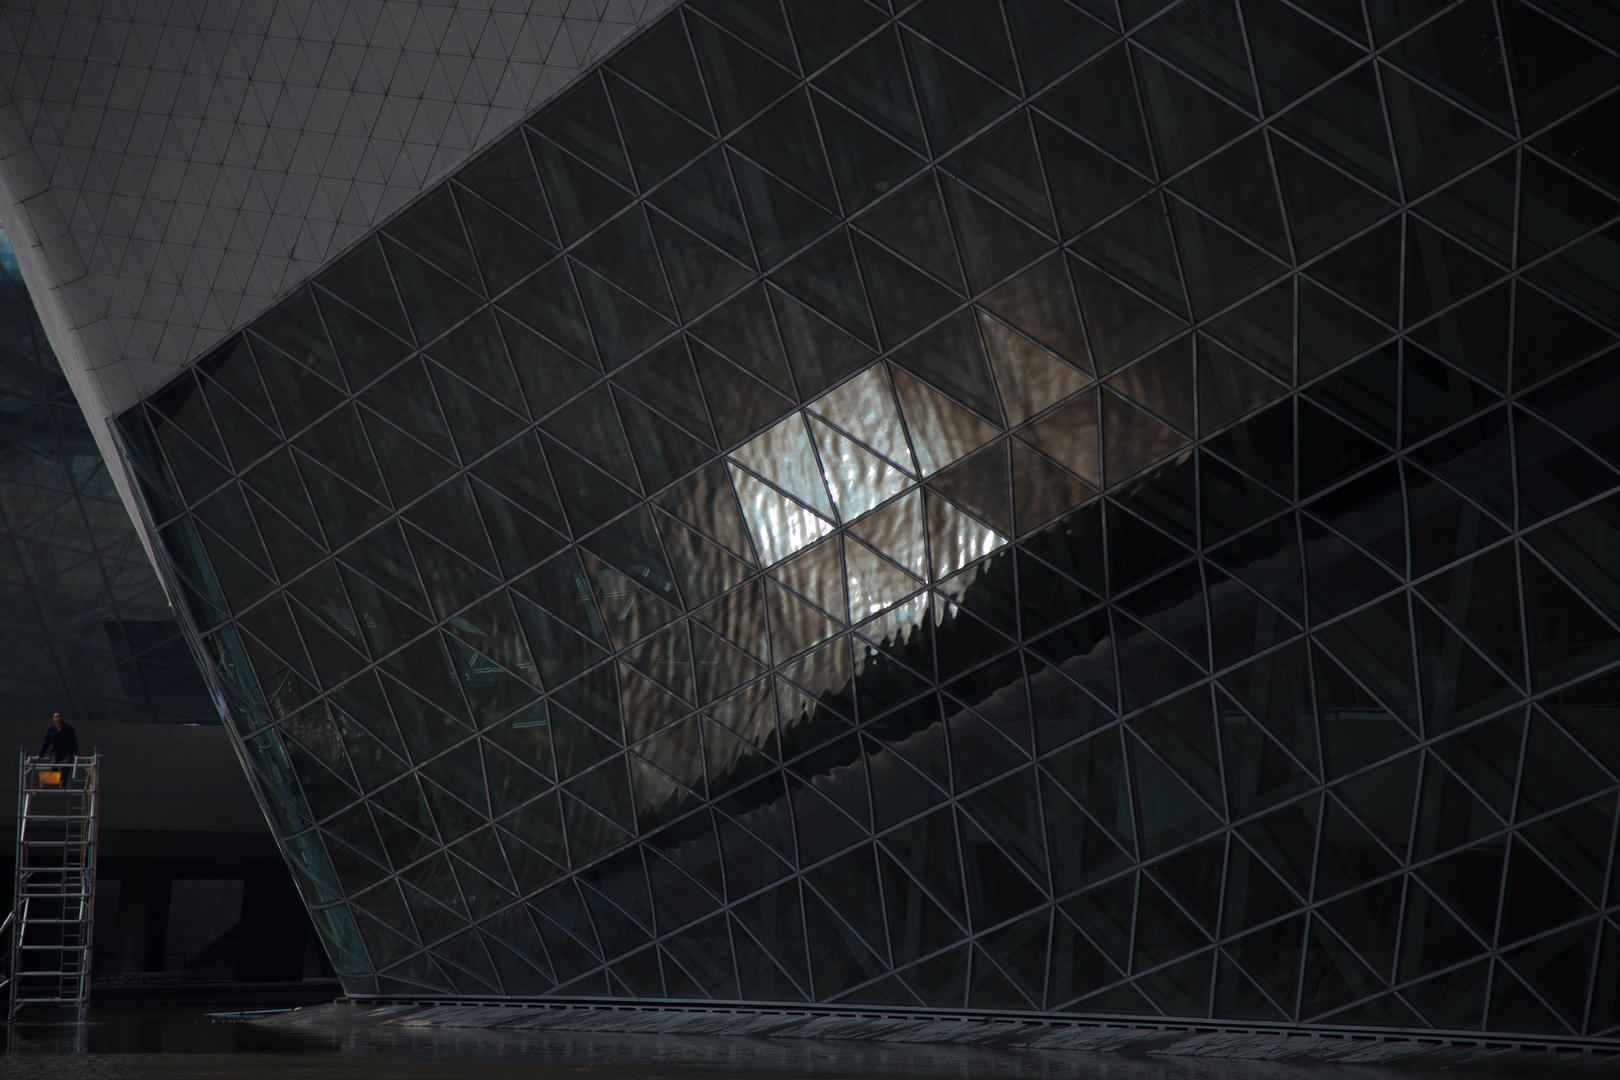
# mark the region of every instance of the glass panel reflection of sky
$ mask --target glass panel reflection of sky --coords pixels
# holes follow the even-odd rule
[[[762,559],[768,565],[773,565],[811,543],[831,533],[834,527],[831,523],[733,464],[730,472],[744,516]]]
[[[905,474],[849,437],[813,417],[810,422],[821,456],[828,485],[841,518],[847,522],[869,511],[901,492],[912,482]]]
[[[736,462],[766,478],[799,501],[826,517],[834,516],[827,488],[801,414],[795,412],[738,448],[731,456]]]
[[[879,362],[809,405],[810,414],[792,414],[732,453],[730,473],[747,524],[774,578],[822,610],[855,624],[879,615],[912,625],[927,612],[926,597],[911,620],[902,615],[915,605],[909,600],[931,580],[954,599],[967,581],[945,579],[1007,543],[1008,538],[916,483],[918,461],[929,475],[941,471],[979,448],[996,431],[976,417]],[[845,537],[833,537],[833,514],[850,529]],[[905,381],[899,408],[892,379]]]
[[[883,364],[876,364],[810,404],[810,409],[851,434],[906,471],[915,474],[917,467],[906,437]]]

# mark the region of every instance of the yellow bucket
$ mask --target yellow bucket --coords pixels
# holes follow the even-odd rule
[[[51,770],[41,769],[38,774],[39,778],[40,786],[44,788],[57,788],[61,786],[62,774],[61,770]]]

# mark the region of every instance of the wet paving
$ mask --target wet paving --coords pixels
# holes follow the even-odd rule
[[[281,1080],[706,1080],[857,1080],[881,1077],[936,1078],[958,1080],[1407,1080],[1428,1076],[1462,1080],[1613,1075],[1615,1066],[1588,1058],[1512,1055],[1493,1060],[1384,1066],[1278,1061],[1192,1059],[1143,1053],[1001,1050],[949,1045],[869,1043],[736,1037],[687,1037],[374,1027],[285,1027],[210,1016],[198,1008],[110,1007],[94,1011],[85,1025],[28,1020],[7,1031],[7,1052],[0,1056],[0,1078],[99,1080]]]

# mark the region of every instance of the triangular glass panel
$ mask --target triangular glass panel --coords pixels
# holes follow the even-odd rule
[[[632,209],[618,217],[573,249],[573,256],[667,318],[674,314],[655,250],[655,242],[641,209]]]
[[[970,287],[982,291],[1051,248],[1051,242],[966,186],[951,178],[942,176],[941,183],[950,209]]]
[[[690,319],[750,281],[753,273],[724,255],[696,234],[659,213],[650,213],[649,218],[678,309],[683,318]]]
[[[799,384],[799,392],[809,397],[870,364],[875,354],[870,348],[786,294],[773,290],[773,299],[782,333],[782,338]]]
[[[1054,255],[1014,278],[983,299],[985,308],[1035,340],[1086,371],[1091,371],[1090,354],[1075,306],[1068,302],[1072,294],[1061,256]],[[1075,263],[1077,271],[1084,268]]]
[[[894,371],[895,385],[923,474],[928,476],[940,471],[996,436],[996,429],[921,382],[900,371]]]
[[[575,264],[574,275],[579,285],[586,313],[593,328],[599,356],[605,368],[610,370],[639,353],[674,328],[671,323],[595,273]]]
[[[601,386],[553,414],[543,425],[543,429],[594,463],[598,464],[628,485],[635,485],[637,481],[633,458],[622,430],[612,396],[605,386]]]
[[[502,307],[591,367],[597,365],[595,350],[582,307],[578,299],[566,260],[560,259],[552,262],[501,298]],[[524,365],[520,359],[517,365],[521,374]]]
[[[637,181],[643,190],[653,187],[711,145],[711,138],[708,133],[692,125],[677,112],[620,79],[608,77],[607,82]]]
[[[1113,41],[1115,36],[1112,29],[1081,14],[1066,4],[1051,4],[1033,0],[1014,0],[1006,6],[1008,23],[1026,87],[1033,93]]]
[[[653,491],[663,487],[701,464],[712,456],[712,450],[692,438],[672,423],[636,399],[620,393],[615,395],[633,454],[646,490]]]
[[[561,241],[564,246],[576,241],[607,220],[631,201],[632,195],[581,159],[544,138],[529,134],[528,143],[552,209]]]
[[[1061,234],[1067,238],[1080,233],[1141,196],[1149,186],[1147,181],[1037,113],[1034,121],[1043,156],[1048,162],[1052,198],[1056,209]]]
[[[519,389],[498,324],[494,309],[487,308],[432,346],[434,358],[498,401],[515,403],[519,402]],[[514,326],[518,334],[526,335],[527,331]]]
[[[1010,424],[1017,425],[1053,404],[1078,392],[1088,384],[1089,378],[982,310],[977,312],[980,329],[987,346],[1003,409]]]
[[[930,143],[936,155],[957,144],[965,137],[1014,104],[1015,99],[973,70],[914,34],[903,33],[906,54],[919,97],[923,122]],[[1001,49],[1006,50],[1005,37],[1001,35]]]
[[[529,227],[550,243],[555,244],[556,236],[521,129],[505,137],[468,167],[457,174],[458,182]]]
[[[1243,32],[1234,6],[1221,0],[1196,0],[1175,8],[1171,13],[1151,23],[1136,35],[1135,40],[1247,111],[1257,112]]]
[[[818,139],[809,94],[802,90],[787,97],[733,136],[728,144],[777,176],[784,179],[828,209],[837,207],[827,162]]]
[[[791,293],[818,313],[868,345],[876,344],[867,303],[857,284],[858,276],[847,233],[838,231],[776,270],[772,278],[773,282]]]
[[[792,393],[792,387],[785,356],[774,332],[772,319],[764,288],[754,287],[734,297],[694,327],[694,332],[715,347],[718,351],[785,393]]]
[[[933,478],[930,486],[962,506],[1004,534],[1012,533],[1007,481],[1007,466],[1004,444],[999,445],[972,456]]]
[[[942,166],[946,171],[1049,235],[1054,230],[1042,172],[1027,119],[1019,114],[994,128],[948,158]]]
[[[712,118],[705,97],[704,91],[681,20],[671,19],[651,25],[624,49],[616,51],[607,68],[636,83],[698,125],[707,129],[712,127]]]
[[[1385,66],[1382,71],[1403,179],[1408,193],[1417,194],[1432,189],[1483,160],[1497,154],[1509,144],[1506,136],[1414,81]]]
[[[615,383],[631,390],[657,410],[706,442],[712,443],[713,433],[702,393],[683,340],[674,340],[654,350],[615,376]]]
[[[993,423],[1000,423],[1001,414],[989,367],[985,360],[984,350],[970,315],[964,310],[895,354],[894,360],[925,381],[953,396]]]
[[[681,171],[669,182],[659,187],[649,198],[649,202],[716,247],[747,265],[753,265],[754,258],[748,230],[723,151],[716,149]]]
[[[1166,174],[1178,172],[1247,129],[1253,123],[1244,114],[1167,65],[1142,51],[1132,51],[1161,170]]]
[[[699,67],[702,71],[723,134],[734,129],[791,86],[793,76],[735,38],[718,30],[706,20],[694,19],[688,23]]]
[[[810,419],[811,430],[822,460],[822,466],[840,518],[847,522],[871,509],[904,489],[911,482],[909,478],[847,436],[817,419]]]
[[[922,168],[924,162],[912,152],[848,110],[834,103],[821,94],[815,94],[813,101],[835,180],[847,210],[852,211],[866,205]],[[861,0],[846,0],[857,4]]]
[[[866,281],[871,296],[880,338],[887,346],[897,344],[958,304],[960,300],[949,291],[878,246],[862,237],[856,240]]]
[[[1446,95],[1491,115],[1502,125],[1512,125],[1512,112],[1505,70],[1496,56],[1501,47],[1496,20],[1480,9],[1469,8],[1452,10],[1403,39],[1386,54],[1386,58]],[[1477,41],[1482,53],[1488,49],[1493,62],[1463,65],[1450,61],[1446,54],[1457,40]]]
[[[479,293],[464,287],[406,248],[385,237],[383,243],[397,287],[404,302],[418,341],[429,341],[471,312],[481,301]]]
[[[378,322],[398,337],[410,342],[413,338],[385,259],[380,241],[373,238],[322,275],[319,283],[338,297]]]
[[[903,60],[897,30],[875,36],[823,73],[816,81],[817,87],[897,140],[919,152],[924,152],[922,129]]]
[[[1320,25],[1281,3],[1261,2],[1245,10],[1245,23],[1250,39],[1263,104],[1268,112],[1279,110],[1337,73],[1351,66],[1361,56],[1361,51]]]
[[[746,160],[733,154],[728,157],[761,265],[767,270],[779,264],[833,225],[836,219],[815,203]]]
[[[1104,373],[1110,372],[1181,332],[1185,326],[1180,320],[1086,263],[1071,260],[1082,308],[1086,315],[1099,369]]]
[[[1145,134],[1126,48],[1117,46],[1039,98],[1035,105],[1084,137],[1145,175],[1153,176],[1153,166]]]
[[[1312,257],[1334,246],[1394,209],[1393,203],[1286,140],[1273,135],[1271,145],[1297,258]]]

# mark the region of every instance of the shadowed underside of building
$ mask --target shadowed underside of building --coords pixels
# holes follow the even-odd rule
[[[1613,350],[1620,327],[1620,16],[1583,1],[929,0],[690,0],[653,11],[603,59],[574,63],[560,92],[426,181],[403,211],[369,220],[318,273],[198,340],[209,351],[169,379],[162,348],[115,379],[58,346],[82,402],[95,384],[120,477],[331,962],[351,996],[758,1002],[1614,1039],[1620,966],[1613,860],[1620,771],[1620,373]],[[73,283],[56,285],[52,337],[73,335]],[[21,252],[49,269],[48,237]]]

